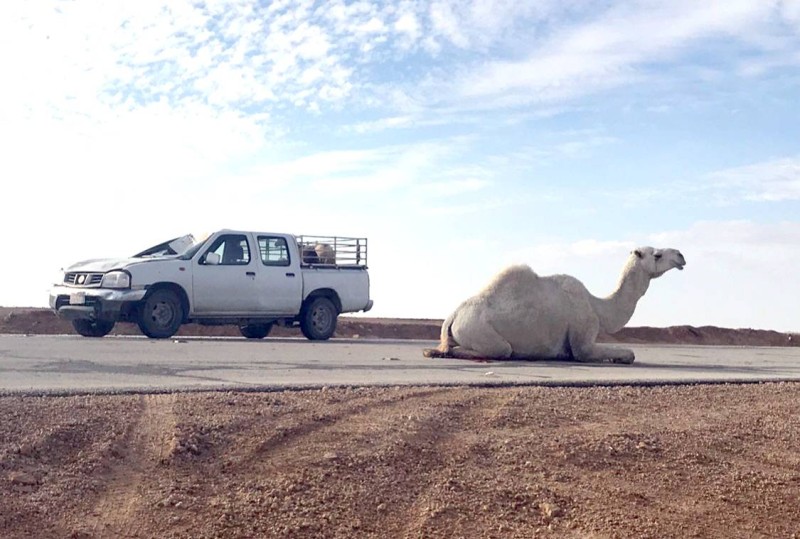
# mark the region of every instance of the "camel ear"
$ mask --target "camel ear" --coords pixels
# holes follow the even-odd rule
[[[641,251],[637,249],[636,251],[635,249],[633,253],[639,258],[643,258],[642,252]]]

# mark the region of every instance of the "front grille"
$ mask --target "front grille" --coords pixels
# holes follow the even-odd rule
[[[64,284],[80,287],[99,287],[103,278],[103,273],[77,272],[66,272],[64,279]]]

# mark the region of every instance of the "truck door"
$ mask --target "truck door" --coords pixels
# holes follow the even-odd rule
[[[257,256],[253,256],[254,252],[247,234],[221,234],[196,258],[193,274],[193,300],[195,313],[210,314],[246,314],[258,312],[258,301],[256,290]]]
[[[299,313],[302,296],[302,275],[299,269],[299,261],[292,261],[288,243],[286,237],[267,235],[257,235],[258,249],[258,261],[260,265],[256,279],[256,298],[259,311],[274,314],[295,314]]]

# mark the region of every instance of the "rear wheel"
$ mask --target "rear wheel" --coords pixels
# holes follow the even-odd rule
[[[263,339],[269,334],[273,326],[273,323],[268,323],[264,324],[243,324],[238,327],[243,337],[250,339]]]
[[[139,312],[138,325],[143,334],[151,338],[169,338],[177,332],[183,321],[183,309],[179,298],[176,293],[168,289],[161,289],[155,291],[144,299]]]
[[[85,337],[102,337],[110,333],[116,323],[112,321],[102,321],[83,319],[77,319],[72,321],[72,324],[77,333]]]
[[[302,334],[307,338],[311,340],[328,340],[334,333],[336,328],[338,312],[335,306],[331,300],[325,297],[316,297],[308,302],[301,312],[300,319],[300,326]]]

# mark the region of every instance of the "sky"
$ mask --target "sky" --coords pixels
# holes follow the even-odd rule
[[[60,268],[86,258],[127,256],[172,237],[226,228],[272,232],[368,237],[373,317],[443,318],[508,264],[527,263],[540,275],[566,273],[578,277],[597,297],[611,294],[630,250],[643,245],[681,249],[688,266],[653,281],[628,326],[696,325],[800,331],[800,0],[633,0],[618,2],[572,0],[228,1],[12,1],[0,2],[0,223],[6,259],[0,272],[0,306],[44,307]]]

